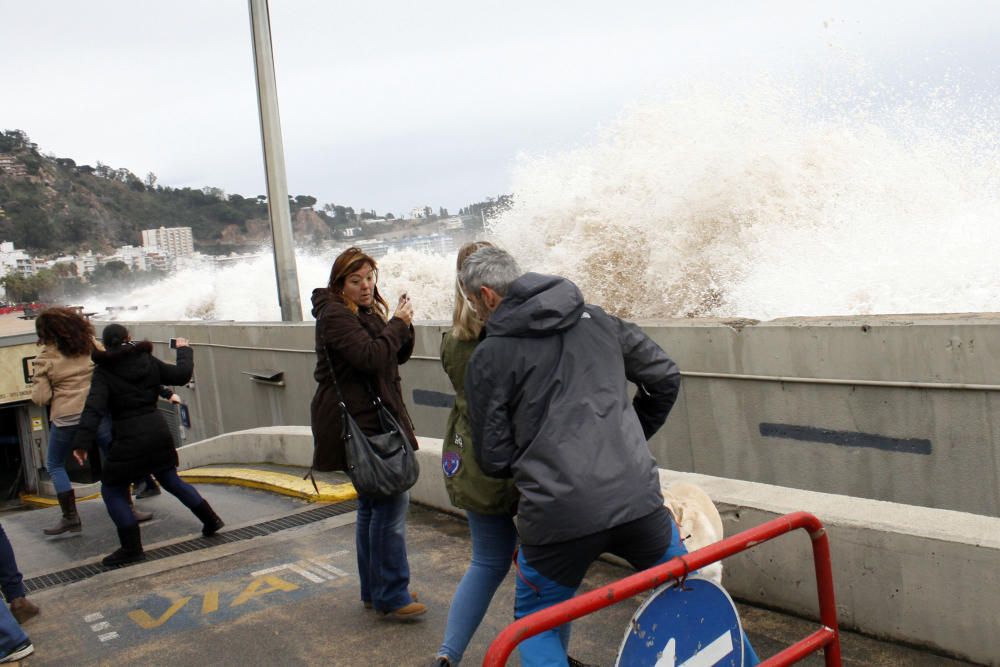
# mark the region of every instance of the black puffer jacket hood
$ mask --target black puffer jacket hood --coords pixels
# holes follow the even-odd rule
[[[95,351],[91,356],[96,364],[89,394],[74,437],[73,449],[89,449],[94,444],[100,421],[109,414],[113,425],[113,441],[102,467],[102,481],[107,484],[125,484],[144,475],[178,465],[172,436],[163,418],[156,410],[160,385],[182,385],[190,381],[193,370],[193,349],[187,346],[176,349],[177,365],[166,363],[152,356],[153,346],[147,340],[123,345],[104,351]]]
[[[528,272],[511,285],[510,290],[486,324],[486,336],[536,337],[552,335],[570,328],[578,322],[584,311],[584,298],[578,287],[565,278]]]
[[[133,383],[137,383],[148,374],[154,364],[152,356],[153,346],[151,342],[147,341],[134,342],[130,341],[118,347],[104,350],[96,350],[92,352],[91,357],[94,363],[124,380]]]

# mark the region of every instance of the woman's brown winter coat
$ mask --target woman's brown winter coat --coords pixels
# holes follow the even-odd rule
[[[313,293],[313,315],[316,319],[315,333],[317,361],[314,377],[318,384],[311,406],[311,418],[314,441],[313,467],[318,471],[346,470],[346,460],[342,432],[342,412],[327,361],[328,355],[333,364],[337,382],[349,412],[366,434],[373,435],[383,431],[373,406],[369,385],[397,419],[416,449],[417,443],[410,418],[404,404],[398,367],[409,359],[414,345],[413,329],[402,320],[395,317],[386,322],[370,308],[359,308],[357,315],[327,289],[316,289]]]

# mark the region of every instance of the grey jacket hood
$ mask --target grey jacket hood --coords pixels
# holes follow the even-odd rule
[[[646,516],[663,505],[657,465],[645,441],[661,427],[677,397],[681,375],[675,363],[639,327],[605,313],[600,307],[585,304],[578,288],[565,278],[528,273],[516,280],[486,324],[486,335],[471,356],[465,374],[465,387],[475,459],[485,476],[513,479],[519,495],[516,524],[522,544],[533,545],[561,542],[592,534]],[[629,383],[639,387],[630,397]]]
[[[526,273],[514,282],[496,310],[490,317],[485,326],[487,336],[538,337],[552,335],[570,328],[578,323],[584,311],[584,301],[582,293],[576,285],[565,278],[535,273]]]

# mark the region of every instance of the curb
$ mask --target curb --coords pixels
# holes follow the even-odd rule
[[[55,498],[51,498],[47,497],[29,494],[23,494],[19,497],[24,504],[40,508],[45,508],[59,505],[59,501]],[[76,498],[76,502],[80,502],[100,498],[100,492]]]
[[[185,470],[178,473],[181,478],[190,483],[227,484],[268,491],[313,502],[339,502],[355,499],[358,494],[351,483],[335,484],[316,480],[317,491],[312,482],[291,474],[247,468],[225,467],[200,467]]]

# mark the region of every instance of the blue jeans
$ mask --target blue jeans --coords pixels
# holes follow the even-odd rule
[[[459,665],[468,644],[483,618],[496,591],[505,578],[511,566],[517,539],[517,535],[513,519],[508,515],[488,515],[467,511],[472,541],[472,557],[470,565],[457,588],[451,603],[443,642],[437,655],[447,657],[452,665]]]
[[[8,603],[15,598],[23,597],[25,593],[22,582],[22,576],[18,569],[12,548],[6,535],[0,525],[0,585]],[[0,656],[5,655],[29,638],[19,625],[6,605],[0,603]]]
[[[519,619],[532,613],[572,598],[577,588],[558,583],[545,577],[529,564],[522,549],[517,556],[519,575],[516,584],[515,618]],[[557,628],[543,632],[522,642],[518,647],[523,667],[564,667],[568,666],[567,653],[569,641],[569,623]],[[669,545],[662,557],[647,566],[659,565],[688,552],[680,539],[678,527],[672,522],[672,532]],[[760,662],[744,632],[743,636],[744,656],[744,665],[752,667]]]
[[[102,484],[101,491],[108,513],[117,528],[128,528],[137,524],[133,513],[130,498],[129,485],[112,485]],[[176,497],[187,507],[192,510],[205,501],[195,488],[178,476],[176,468],[171,467],[152,474],[164,489]]]
[[[18,568],[12,547],[1,525],[0,527],[0,589],[8,603],[16,598],[25,596],[25,592],[22,575]]]
[[[376,610],[387,613],[405,606],[413,601],[408,590],[409,582],[409,569],[406,549],[405,532],[409,493],[405,492],[383,500],[359,495],[356,526],[356,543],[359,577],[361,585],[361,600],[371,602]]]
[[[69,426],[61,427],[50,424],[49,440],[48,444],[46,466],[48,473],[54,484],[57,493],[64,493],[72,490],[72,485],[66,472],[65,463],[71,453],[73,441],[77,426]],[[112,439],[111,430],[111,420],[109,415],[105,415],[99,424],[96,436],[96,440],[102,452],[106,451]]]
[[[20,626],[7,606],[0,604],[0,656],[8,655],[15,648],[24,642],[28,640],[28,636]]]

